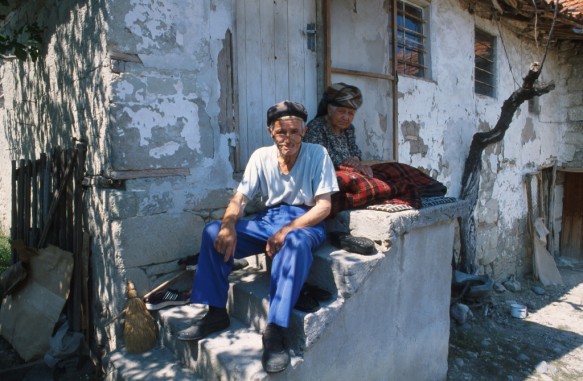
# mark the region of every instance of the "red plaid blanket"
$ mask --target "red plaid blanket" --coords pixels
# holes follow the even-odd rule
[[[393,162],[376,164],[371,166],[374,177],[370,179],[357,172],[353,168],[341,166],[336,172],[340,191],[332,195],[332,209],[330,217],[332,217],[342,210],[357,208],[372,204],[387,203],[408,205],[414,208],[421,208],[421,197],[445,196],[447,188],[441,183],[415,168],[405,164]]]

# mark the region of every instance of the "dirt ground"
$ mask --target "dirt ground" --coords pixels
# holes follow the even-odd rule
[[[493,380],[512,381],[524,380],[531,381],[555,381],[583,380],[583,262],[570,262],[568,266],[559,266],[564,286],[544,287],[544,294],[540,295],[533,291],[532,286],[542,286],[529,279],[520,279],[521,291],[494,292],[485,300],[470,306],[473,316],[465,324],[461,325],[452,320],[450,333],[448,381],[489,381]],[[4,339],[0,337],[0,379],[4,381],[17,380],[39,381],[62,380],[97,380],[96,375],[81,371],[59,376],[45,366],[41,361],[34,366],[26,365]],[[511,317],[509,302],[516,302],[527,306],[528,313],[525,319]],[[18,366],[22,367],[20,371],[6,371]]]
[[[527,381],[570,380],[583,380],[583,263],[571,260],[559,266],[564,285],[543,287],[540,283],[527,279],[520,280],[521,290],[516,292],[506,291],[499,293],[494,291],[482,305],[469,306],[474,317],[462,325],[451,322],[447,381],[484,380]],[[527,306],[527,316],[523,319],[512,317],[510,305],[511,301]],[[533,291],[533,286],[544,288],[544,294],[540,295]]]

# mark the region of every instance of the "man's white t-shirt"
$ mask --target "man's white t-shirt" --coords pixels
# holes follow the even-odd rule
[[[298,157],[290,173],[286,175],[281,172],[278,163],[278,151],[276,145],[259,148],[253,152],[246,167],[242,180],[237,190],[249,199],[253,199],[259,190],[260,191],[267,207],[273,206],[283,203],[291,205],[300,205],[311,206],[315,205],[315,197],[323,194],[337,192],[339,189],[333,164],[325,148],[319,145],[303,142]]]

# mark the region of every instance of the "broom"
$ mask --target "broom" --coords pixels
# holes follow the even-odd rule
[[[154,347],[157,341],[158,331],[156,322],[147,309],[143,301],[138,296],[133,282],[128,281],[128,304],[125,310],[124,335],[125,346],[127,351],[133,353],[142,353],[149,350]]]

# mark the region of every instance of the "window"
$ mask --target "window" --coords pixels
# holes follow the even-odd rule
[[[475,33],[475,93],[494,97],[495,93],[495,37],[476,28]]]
[[[397,6],[397,73],[423,78],[429,77],[429,70],[427,65],[428,59],[428,46],[429,42],[425,11],[423,8],[403,1],[398,1]]]

